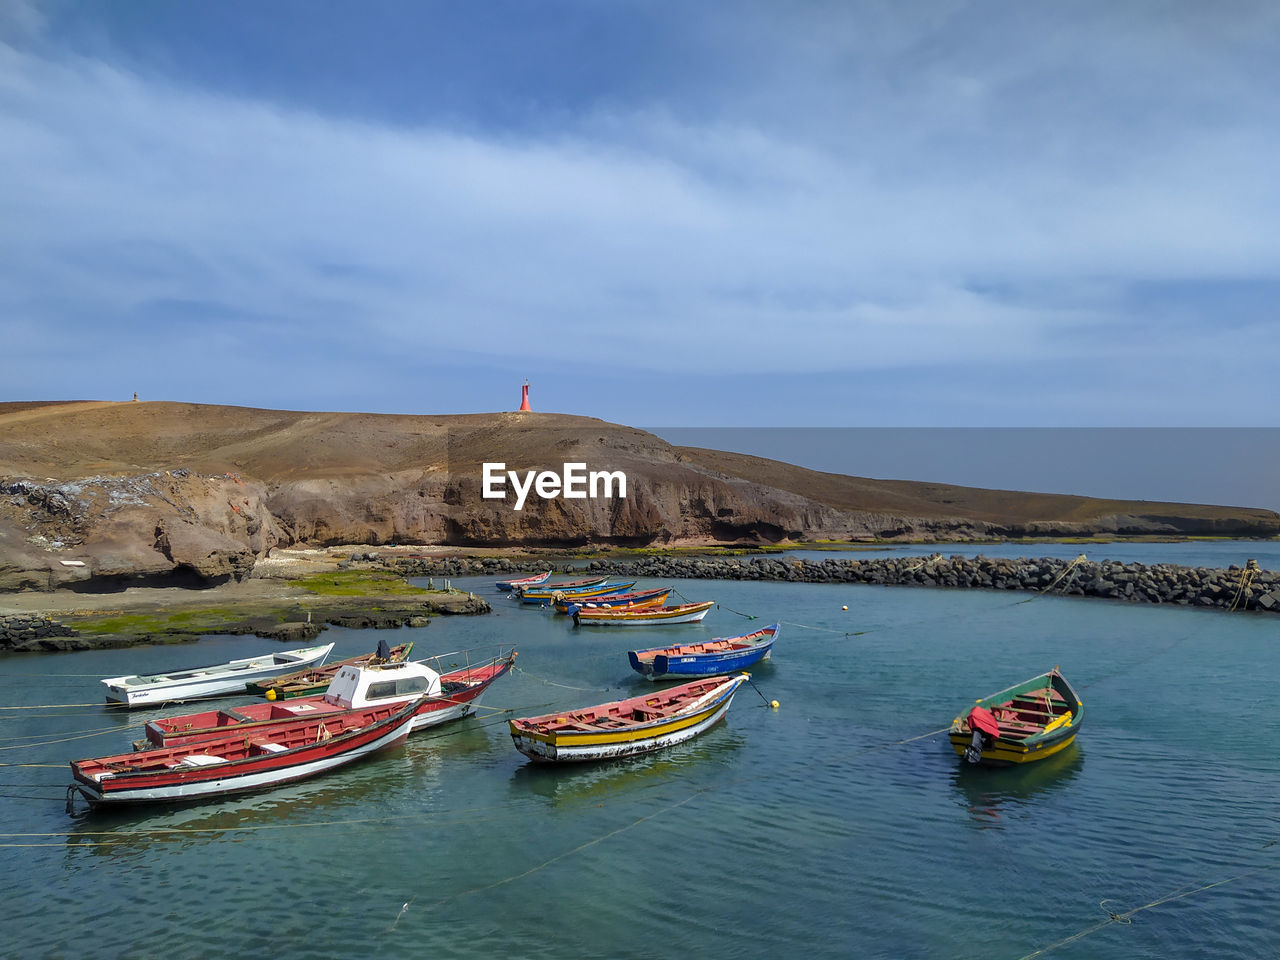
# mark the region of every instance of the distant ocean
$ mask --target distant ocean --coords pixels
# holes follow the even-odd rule
[[[795,556],[815,560],[830,557],[853,559],[892,556],[928,556],[933,554],[1011,558],[1049,558],[1072,559],[1082,554],[1092,561],[1114,561],[1127,563],[1168,564],[1228,569],[1232,566],[1244,567],[1249,559],[1255,559],[1262,569],[1280,570],[1280,540],[1206,540],[1200,541],[1145,542],[1024,543],[1015,541],[975,544],[910,544],[888,547],[879,546],[836,551],[808,550],[790,552]]]
[[[9,879],[0,924],[0,956],[507,958],[1027,958],[1273,957],[1280,860],[1277,798],[1280,794],[1280,717],[1268,681],[1280,673],[1279,618],[1175,608],[979,591],[750,582],[680,581],[682,594],[720,603],[701,625],[595,630],[507,601],[486,578],[456,581],[492,600],[492,616],[435,619],[428,628],[397,631],[421,655],[516,643],[520,670],[494,685],[486,705],[524,715],[629,696],[651,688],[628,669],[626,649],[744,632],[777,619],[784,625],[771,662],[756,669],[722,724],[693,741],[645,758],[572,768],[536,767],[514,751],[500,712],[414,735],[406,745],[319,779],[245,798],[180,808],[66,815],[67,759],[126,750],[152,712],[107,713],[97,677],[225,660],[272,646],[259,638],[210,638],[188,645],[0,659],[1,869]],[[973,770],[955,756],[941,731],[976,698],[1057,665],[1078,689],[1088,710],[1076,747],[1025,770]],[[1254,557],[1275,566],[1276,544],[1032,545],[1031,554],[1219,565]],[[330,629],[337,658],[373,649],[381,633]],[[1006,544],[962,550],[945,545],[922,552],[1012,554]]]

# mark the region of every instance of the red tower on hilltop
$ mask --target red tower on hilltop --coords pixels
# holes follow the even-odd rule
[[[522,388],[522,401],[519,410],[523,412],[527,411],[531,411],[529,400],[529,383],[527,377]]]

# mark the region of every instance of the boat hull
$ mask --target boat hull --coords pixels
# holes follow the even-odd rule
[[[710,677],[740,672],[770,658],[772,642],[755,649],[721,654],[685,655],[673,655],[659,654],[647,663],[637,658],[635,650],[627,653],[632,667],[648,679],[653,680],[680,677]]]
[[[547,570],[544,574],[538,575],[506,581],[499,581],[495,583],[495,587],[500,591],[509,592],[516,588],[537,586],[544,583],[549,579],[551,572]]]
[[[552,603],[554,610],[560,614],[571,615],[583,609],[601,609],[636,608],[665,605],[672,591],[670,587],[655,590],[635,593],[613,594],[594,599],[568,599],[563,602]]]
[[[377,653],[370,653],[340,661],[329,663],[322,667],[301,671],[267,680],[247,683],[246,690],[249,694],[272,697],[277,700],[292,699],[323,693],[343,666],[372,663],[377,657]],[[386,662],[401,662],[407,659],[414,644],[410,642],[390,648],[391,655]]]
[[[259,790],[305,779],[348,764],[400,742],[410,733],[413,711],[405,708],[381,721],[330,740],[317,739],[313,744],[279,752],[266,751],[255,757],[154,771],[133,772],[119,775],[107,773],[95,778],[80,769],[80,762],[72,764],[74,786],[92,806],[161,803],[211,798]]]
[[[1072,728],[1061,738],[1029,744],[1010,741],[997,738],[991,747],[982,749],[979,765],[991,767],[1006,767],[1039,761],[1058,753],[1072,744],[1078,731]],[[971,742],[971,736],[967,734],[950,733],[949,738],[956,755],[963,758]]]
[[[197,744],[223,739],[230,731],[239,731],[252,736],[267,733],[274,727],[313,717],[323,718],[337,717],[356,709],[328,702],[323,695],[292,700],[285,704],[260,703],[227,710],[152,720],[145,728],[147,739],[144,744],[154,748]],[[441,676],[444,688],[439,696],[424,697],[419,700],[411,721],[411,732],[469,716],[476,710],[491,685],[513,667],[514,657],[507,657],[484,666],[462,670]],[[411,696],[385,702],[407,703],[415,698]]]
[[[675,745],[698,735],[717,723],[727,711],[737,690],[748,679],[744,676],[725,683],[723,691],[712,700],[684,713],[657,721],[623,729],[592,731],[541,731],[522,726],[519,720],[509,721],[512,738],[517,750],[534,761],[551,763],[600,761],[627,757],[651,752]]]
[[[714,605],[714,601],[673,608],[669,607],[648,607],[633,609],[624,608],[614,609],[581,609],[574,614],[572,619],[576,625],[612,626],[678,624],[700,622]]]
[[[196,668],[147,677],[121,677],[105,679],[107,702],[132,707],[150,706],[179,701],[233,695],[245,692],[247,683],[262,681],[301,670],[322,663],[334,644],[306,649],[310,652],[303,658],[279,662],[282,653],[234,661],[230,664]]]
[[[635,586],[636,580],[627,583],[605,584],[568,589],[548,588],[550,589],[522,593],[519,598],[523,604],[550,606],[564,598],[574,601],[602,597],[626,592]]]
[[[1061,752],[1073,743],[1083,722],[1084,706],[1078,694],[1056,669],[979,700],[964,714],[955,718],[948,733],[949,742],[958,757],[985,767],[1006,767],[1036,762]],[[980,750],[975,744],[975,726],[987,729],[987,734],[980,738]],[[987,716],[980,720],[977,715],[984,712]]]

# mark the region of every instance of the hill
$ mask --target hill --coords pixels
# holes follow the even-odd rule
[[[0,590],[189,580],[194,586],[243,576],[274,547],[373,544],[533,547],[781,542],[786,540],[969,539],[1008,536],[1174,535],[1273,536],[1280,534],[1280,515],[1263,509],[1095,499],[843,476],[728,452],[672,446],[645,431],[590,418],[537,412],[422,416],[303,412],[177,403],[75,402],[0,404]],[[481,464],[502,461],[508,470],[561,470],[563,463],[582,462],[592,471],[622,471],[628,483],[626,498],[544,499],[532,494],[519,512],[509,491],[505,500],[484,499]]]

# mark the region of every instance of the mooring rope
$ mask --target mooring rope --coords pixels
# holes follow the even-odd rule
[[[87,730],[69,731],[70,734],[82,735],[86,737],[103,733],[116,732],[123,729],[119,724],[107,727],[103,727]],[[24,740],[34,740],[38,737],[45,736],[44,734],[34,734],[27,736],[1,737],[0,742],[6,742]],[[16,743],[10,746],[0,747],[0,749],[18,749],[29,746],[40,746],[41,742],[22,744]]]
[[[749,620],[759,619],[758,615],[749,614],[738,611],[721,603],[716,603],[717,609],[722,608],[730,612]],[[673,587],[671,592],[686,604],[695,603],[701,601],[693,601],[684,595],[677,589]]]
[[[866,630],[860,631],[843,631],[836,629],[798,623],[790,621],[779,621],[784,625],[806,629],[841,634],[845,636],[860,636],[870,632]]]
[[[1037,598],[1046,594],[1055,587],[1070,573],[1073,580],[1077,566],[1086,561],[1086,555],[1082,553],[1073,560],[1046,586],[1040,590],[1033,596],[1017,602],[1020,603],[1028,603]]]
[[[1259,566],[1256,559],[1248,559],[1245,568],[1242,572],[1241,579],[1231,604],[1229,608],[1229,612],[1234,612],[1248,588],[1252,583],[1255,576],[1259,569]]]
[[[0,706],[0,711],[10,710],[8,711],[40,709],[95,707],[110,709],[127,709],[128,705],[123,703],[96,701],[97,702],[50,704],[18,705],[8,705]],[[167,701],[171,703],[180,703],[186,701]]]
[[[546,684],[576,691],[585,692],[590,692],[600,689],[597,687],[589,688],[572,686],[555,682],[529,673],[520,667],[515,667],[512,671],[521,673],[533,680]]]
[[[91,733],[83,734],[25,744],[20,744],[5,746],[0,746],[0,750],[26,749],[32,747],[44,746],[80,740],[102,735],[112,731],[103,730]],[[113,728],[113,730],[118,730],[118,728]]]
[[[1033,960],[1049,953],[1060,947],[1080,940],[1114,923],[1130,925],[1134,916],[1144,911],[1172,902],[1276,868],[1280,862],[1259,867],[1219,880],[1200,884],[1189,889],[1179,888],[1172,893],[1127,911],[1120,913],[1107,911],[1104,905],[1113,901],[1109,899],[1100,900],[1099,905],[1107,914],[1106,918],[1067,937],[1020,957],[1019,960]],[[1276,844],[1277,840],[1273,839],[1265,844],[1259,849],[1265,849]]]

